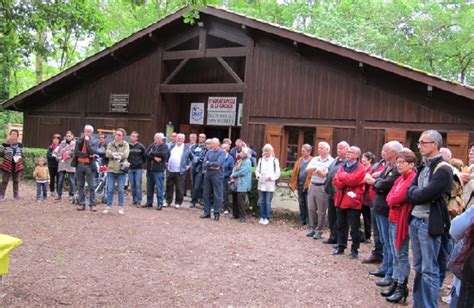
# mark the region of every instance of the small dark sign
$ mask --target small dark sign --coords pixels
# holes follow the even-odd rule
[[[128,112],[129,98],[129,94],[111,94],[110,99],[110,112]]]

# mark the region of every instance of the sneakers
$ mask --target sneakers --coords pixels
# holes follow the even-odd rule
[[[164,203],[163,206],[164,207],[168,207],[171,206],[167,203]]]
[[[6,200],[5,196],[0,196],[0,202],[5,201]]]
[[[268,225],[269,224],[269,220],[268,219],[264,219],[262,223],[264,225]]]
[[[313,230],[309,231],[306,235],[308,237],[313,237],[314,236],[316,232]]]
[[[122,207],[120,207],[118,211],[118,212],[120,215],[124,215],[124,211]]]
[[[175,208],[178,209],[180,208],[180,204],[175,204]]]
[[[229,214],[229,212],[230,211],[226,210],[224,212],[225,215]]]
[[[316,234],[313,235],[313,239],[317,240],[321,239],[322,235],[322,232],[318,232],[320,231],[314,233]]]
[[[264,220],[265,219],[261,218],[260,217],[259,224],[263,224]]]
[[[108,214],[110,209],[112,208],[106,207],[106,209],[104,209],[102,213],[104,214]]]

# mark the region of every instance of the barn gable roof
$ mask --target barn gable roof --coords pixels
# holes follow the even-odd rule
[[[461,96],[474,100],[474,88],[421,71],[408,66],[362,51],[342,46],[306,33],[301,32],[218,7],[209,6],[199,9],[201,13],[243,25],[247,27],[284,38],[299,43],[363,63],[400,76]],[[4,102],[3,107],[7,109],[23,110],[26,106],[22,106],[27,99],[36,94],[41,93],[47,96],[48,88],[70,78],[74,78],[80,74],[82,70],[95,67],[100,67],[100,63],[107,57],[133,44],[139,44],[140,40],[149,39],[154,32],[168,25],[181,18],[189,10],[184,8],[137,32],[109,47],[89,57],[73,66]]]

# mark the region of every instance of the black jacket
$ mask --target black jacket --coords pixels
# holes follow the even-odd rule
[[[443,161],[441,155],[432,161],[429,174],[429,182],[428,186],[421,188],[418,187],[418,178],[422,169],[425,168],[423,164],[417,168],[417,174],[407,192],[407,201],[413,205],[431,203],[429,218],[429,234],[433,237],[441,235],[449,231],[450,225],[450,218],[447,206],[447,199],[443,198],[443,195],[450,194],[452,185],[453,177],[452,169],[448,166],[443,166],[438,169],[436,173],[433,173],[438,164]]]
[[[162,172],[166,170],[166,162],[169,157],[169,150],[167,144],[163,143],[159,145],[153,143],[146,149],[147,167],[147,171],[156,172]],[[157,157],[161,158],[161,162],[157,162],[154,158]]]
[[[130,164],[130,169],[141,169],[146,159],[146,154],[145,156],[146,150],[144,146],[144,145],[139,142],[133,145],[129,142],[129,155],[127,159]]]
[[[83,136],[76,141],[75,148],[75,152],[73,160],[71,164],[71,166],[76,166],[78,161],[77,159],[83,157],[81,158],[89,157],[89,163],[90,167],[94,169],[95,171],[96,167],[94,163],[96,158],[92,158],[89,156],[94,155],[100,156],[98,155],[103,154],[103,149],[99,147],[98,146],[98,142],[91,137],[88,141],[85,141]],[[83,143],[86,142],[86,153],[82,152]]]
[[[337,157],[336,157],[328,169],[329,169],[326,179],[324,187],[325,192],[328,194],[330,198],[334,198],[334,196],[337,190],[334,186],[333,184],[333,180],[336,174],[340,167],[346,160],[341,160]]]
[[[58,168],[58,160],[53,155],[53,150],[52,146],[49,146],[47,152],[47,158],[48,168]]]
[[[383,170],[378,178],[374,181],[373,189],[376,194],[372,202],[374,211],[378,214],[387,217],[389,216],[389,207],[386,201],[387,196],[394,184],[397,179],[400,175],[396,166],[387,164]]]

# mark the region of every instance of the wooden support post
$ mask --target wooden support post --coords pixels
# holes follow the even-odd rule
[[[175,69],[171,72],[167,78],[163,83],[164,84],[168,84],[181,70],[187,62],[188,62],[189,58],[184,58]]]

